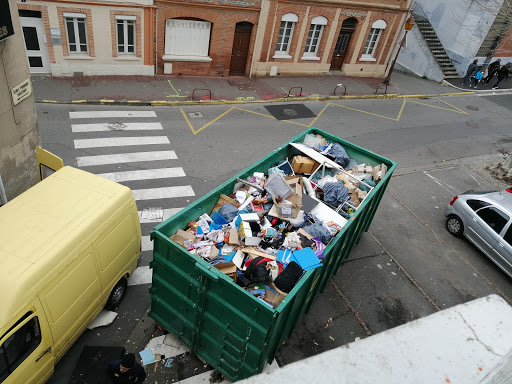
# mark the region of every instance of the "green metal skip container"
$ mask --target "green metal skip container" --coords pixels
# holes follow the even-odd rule
[[[328,133],[312,127],[285,144],[156,227],[150,235],[154,243],[153,259],[150,265],[153,270],[150,316],[165,329],[179,337],[192,351],[211,365],[231,381],[241,380],[261,372],[267,363],[272,362],[281,344],[290,336],[299,320],[308,311],[315,299],[324,289],[330,278],[335,274],[354,246],[369,227],[397,163],[341,139]],[[269,307],[238,286],[228,277],[199,257],[190,253],[169,239],[178,229],[186,229],[189,222],[197,220],[200,215],[211,212],[220,195],[232,193],[237,177],[244,178],[252,176],[254,172],[267,172],[270,167],[301,153],[288,143],[293,142],[302,143],[307,133],[321,135],[331,142],[338,142],[344,147],[350,157],[358,162],[374,166],[384,163],[388,169],[382,179],[363,202],[352,217],[325,249],[322,267],[308,271],[276,309]]]

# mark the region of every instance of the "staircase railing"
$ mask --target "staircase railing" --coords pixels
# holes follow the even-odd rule
[[[413,10],[413,14],[415,14],[415,19],[416,17],[416,16],[420,16],[420,18],[424,18],[424,19],[428,20],[428,18],[425,12],[422,7],[418,2],[414,2],[412,6]]]

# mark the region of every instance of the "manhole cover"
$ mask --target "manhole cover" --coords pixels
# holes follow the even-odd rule
[[[475,106],[467,105],[466,108],[474,111],[478,111],[479,109],[479,108]]]
[[[293,118],[297,116],[298,116],[298,112],[293,109],[288,108],[284,108],[286,109],[283,109],[283,113],[289,116],[291,117],[289,118]]]
[[[264,106],[267,110],[272,116],[278,120],[285,120],[305,118],[312,118],[317,116],[308,108],[302,104],[286,104],[282,105],[274,105]]]
[[[120,131],[125,129],[128,127],[124,123],[118,122],[107,123],[107,128],[112,131]]]
[[[189,116],[192,118],[201,118],[203,117],[202,113],[198,112],[192,112],[194,113],[189,113]]]
[[[473,120],[469,120],[471,121],[466,121],[465,124],[466,125],[471,128],[479,128],[479,125]]]

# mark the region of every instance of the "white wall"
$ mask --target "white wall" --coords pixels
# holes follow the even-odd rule
[[[417,11],[422,9],[431,23],[443,46],[460,75],[466,70],[470,62],[474,59],[494,20],[495,16],[504,0],[452,0],[448,1],[444,0],[417,0],[415,4],[419,3],[420,7],[416,7]],[[485,4],[491,12],[485,10],[481,4]]]
[[[407,35],[407,44],[401,50],[396,62],[394,69],[422,77],[424,76],[431,80],[438,81],[442,81],[444,77],[443,73],[437,62],[430,51],[418,28],[414,27]]]

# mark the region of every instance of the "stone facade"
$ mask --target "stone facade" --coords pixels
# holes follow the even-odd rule
[[[26,57],[22,53],[24,49],[24,42],[20,23],[17,13],[15,0],[9,0],[12,21],[15,34],[0,43],[0,51],[2,56],[0,62],[0,118],[2,122],[0,126],[0,172],[7,200],[12,199],[29,188],[36,183],[38,179],[35,149],[40,144],[40,140],[35,113],[34,98],[33,94],[16,105],[14,105],[10,90],[30,77]]]

